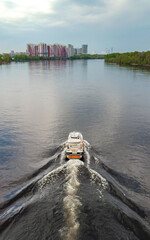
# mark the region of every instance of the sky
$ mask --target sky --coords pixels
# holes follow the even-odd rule
[[[0,0],[0,53],[9,52],[12,50],[17,51],[26,51],[26,47],[27,43],[36,43],[44,42],[48,44],[52,44],[57,43],[66,45],[68,44],[72,44],[76,47],[81,47],[82,44],[88,44],[88,53],[99,53],[112,51],[117,52],[144,51],[150,50],[150,0]]]

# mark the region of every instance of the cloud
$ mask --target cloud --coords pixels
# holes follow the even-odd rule
[[[11,1],[2,1],[1,4],[2,2],[2,6],[3,6],[7,9],[12,9],[12,10],[16,8],[17,7],[16,3],[15,3]]]
[[[53,14],[52,5],[53,4],[50,4],[49,0],[41,0],[43,1],[37,0],[27,0],[23,1],[17,0],[8,0],[10,1],[1,0],[0,5],[0,21],[2,22],[9,23],[16,22],[19,20],[23,19],[28,21],[33,20],[36,15],[37,20],[38,18],[38,14]],[[53,2],[52,0],[51,3]]]
[[[150,23],[150,0],[27,0],[23,1],[19,0],[0,0],[0,19],[1,43],[3,38],[8,41],[8,39],[19,39],[23,42],[22,36],[24,35],[25,41],[49,41],[62,41],[65,43],[71,42],[78,43],[82,41],[87,42],[92,46],[92,50],[96,50],[95,46],[97,45],[97,49],[101,46],[100,51],[110,46],[119,46],[124,47],[127,43],[127,39],[129,45],[131,42],[131,36],[134,43],[135,39],[134,34],[141,39],[141,36],[147,36]],[[142,39],[144,47],[147,40],[147,46],[149,46],[148,40],[146,37]],[[133,42],[132,45],[136,46]],[[140,46],[141,42],[137,45]],[[12,40],[11,43],[13,45]]]
[[[1,0],[0,5],[0,22],[10,25],[19,26],[25,28],[29,25],[31,29],[31,24],[34,24],[35,30],[38,25],[40,26],[46,24],[51,27],[56,26],[72,26],[82,24],[101,24],[101,27],[110,25],[110,26],[114,23],[118,24],[127,22],[127,23],[136,21],[140,18],[145,24],[149,19],[145,20],[141,18],[150,10],[150,4],[149,0],[113,0],[55,0],[28,0],[24,1],[16,0]]]
[[[96,23],[104,20],[108,20],[118,12],[124,4],[126,0],[106,0],[108,1],[102,0],[81,0],[83,1],[75,0],[34,0],[28,0],[24,1],[16,0],[11,0],[7,1],[5,0],[1,0],[0,5],[0,21],[4,23],[12,24],[16,23],[20,20],[24,19],[24,24],[32,23],[39,24],[44,22],[47,23],[51,22],[51,26],[55,25],[59,22],[69,25],[83,23]],[[42,18],[39,17],[42,16]]]
[[[98,0],[90,1],[92,0],[84,1],[75,0],[69,1],[71,0],[67,0],[63,1],[56,1],[54,5],[55,14],[57,11],[57,16],[58,14],[60,18],[66,19],[65,20],[68,24],[69,22],[74,24],[83,23],[96,23],[104,21],[102,20],[107,20],[118,12],[123,6],[125,2],[125,0],[115,0],[117,1],[110,0],[104,1],[106,0]]]

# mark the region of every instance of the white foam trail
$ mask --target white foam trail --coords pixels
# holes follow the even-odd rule
[[[94,170],[90,168],[89,167],[89,171],[91,174],[91,181],[96,182],[97,179],[99,181],[99,185],[103,187],[103,189],[107,189],[106,188],[108,185],[108,183],[105,178],[104,178],[98,173]]]
[[[66,226],[60,231],[61,235],[61,237],[65,240],[75,240],[77,237],[77,233],[80,225],[78,221],[78,219],[79,207],[82,205],[77,194],[78,189],[80,185],[80,183],[77,176],[78,174],[78,168],[82,165],[84,165],[82,161],[78,160],[69,160],[67,164],[67,173],[66,177],[67,181],[64,187],[66,195],[63,200],[64,208],[65,212],[64,213],[65,220],[66,222]]]
[[[49,173],[44,176],[43,178],[38,181],[39,188],[41,189],[47,184],[53,183],[55,180],[59,172],[60,173],[62,171],[66,172],[65,171],[66,166],[67,168],[67,163],[55,169]]]
[[[94,157],[96,164],[99,164],[99,162],[98,158]]]
[[[64,147],[63,151],[61,152],[60,161],[61,166],[62,165],[66,157],[66,147]]]
[[[90,156],[89,151],[90,145],[85,139],[84,141],[84,153],[86,156],[85,160],[86,160],[87,167],[89,168],[90,164]]]
[[[89,169],[90,163],[90,156],[89,151],[85,148],[84,147],[84,152],[86,156],[85,161],[86,159],[87,166]]]
[[[91,181],[95,183],[96,181],[101,188],[99,189],[97,189],[97,191],[99,194],[100,200],[103,196],[103,190],[107,188],[108,184],[108,183],[105,178],[104,178],[98,173],[94,170],[90,168],[88,169],[91,175],[90,180],[91,178]]]

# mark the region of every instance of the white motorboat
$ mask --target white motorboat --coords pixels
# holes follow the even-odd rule
[[[77,132],[73,131],[75,132],[71,132],[68,137],[68,141],[66,143],[66,157],[69,159],[81,159],[83,158],[84,148],[84,142],[83,137],[81,133]]]

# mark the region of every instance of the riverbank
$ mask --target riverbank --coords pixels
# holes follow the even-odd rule
[[[144,52],[139,52],[135,51],[137,52],[125,53],[114,53],[105,55],[105,62],[111,63],[115,63],[121,65],[138,66],[142,67],[146,67],[150,68],[150,51]]]
[[[13,61],[18,62],[23,61],[42,60],[69,60],[84,59],[104,59],[104,55],[94,54],[95,55],[87,54],[83,54],[79,55],[75,55],[70,57],[50,57],[38,56],[34,56],[20,55],[16,55],[13,59]]]
[[[85,60],[92,59],[104,59],[104,55],[96,54],[93,55],[89,54],[84,54],[80,55],[76,55],[69,57],[52,57],[36,56],[19,55],[17,55],[13,57],[12,57],[8,55],[0,55],[0,64],[5,64],[13,62],[18,62],[35,61],[52,60],[74,60],[87,59]]]
[[[76,60],[81,59],[104,59],[105,55],[99,54],[91,54],[93,55],[89,54],[83,54],[79,55],[75,55],[68,58],[67,59],[74,60],[78,59]]]
[[[0,55],[0,65],[3,64],[7,64],[11,62],[11,57],[7,54],[3,55]]]

